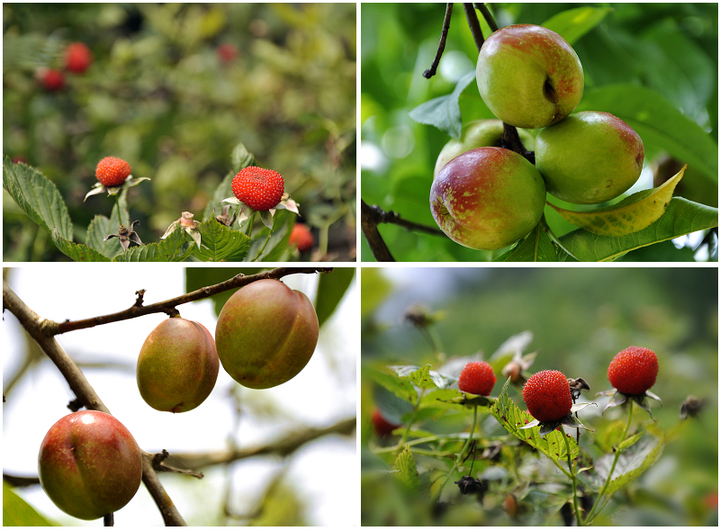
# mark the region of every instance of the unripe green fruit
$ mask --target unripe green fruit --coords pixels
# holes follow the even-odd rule
[[[534,166],[522,156],[505,148],[485,147],[468,151],[452,159],[437,175],[431,188],[430,197],[431,212],[440,229],[455,242],[470,248],[481,250],[496,250],[507,246],[526,236],[537,224],[542,216],[545,203],[545,185],[540,174]]]
[[[243,386],[255,389],[264,389],[277,386],[293,378],[306,366],[314,352],[318,340],[319,328],[318,319],[312,304],[305,294],[291,289],[278,280],[266,279],[246,285],[233,294],[225,304],[219,315],[215,334],[217,350],[221,363],[230,376]]]
[[[463,127],[462,135],[460,139],[450,139],[442,149],[437,159],[434,171],[434,177],[441,170],[443,166],[455,157],[469,150],[481,147],[501,147],[501,141],[504,130],[503,121],[490,119],[472,122]],[[518,129],[519,136],[526,150],[533,151],[534,147],[534,138],[531,134],[524,130]]]
[[[97,519],[121,509],[132,499],[139,487],[142,476],[142,457],[139,447],[127,428],[111,415],[97,411],[78,411],[62,418],[51,427],[42,442],[39,454],[38,468],[41,485],[52,501],[64,512],[79,519],[90,520]]]
[[[535,151],[536,165],[545,180],[548,193],[562,200],[579,204],[595,204],[614,199],[629,189],[638,179],[642,170],[644,155],[643,142],[637,133],[623,121],[609,113],[586,111],[571,115],[561,122],[542,130],[536,138]]]
[[[176,317],[164,320],[149,334],[140,350],[136,372],[138,387],[142,398],[154,409],[176,413],[189,411],[200,405],[209,395],[213,389],[219,372],[219,361],[214,341],[209,331],[200,323]]]
[[[545,127],[558,122],[570,114],[581,101],[584,88],[584,77],[581,62],[573,49],[559,34],[540,26],[525,24],[503,27],[491,34],[481,47],[476,69],[476,78],[481,97],[493,114],[501,120],[516,127],[531,128]]]

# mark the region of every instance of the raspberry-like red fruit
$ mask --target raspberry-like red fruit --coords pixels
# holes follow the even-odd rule
[[[283,178],[278,172],[253,166],[242,169],[235,177],[232,183],[232,189],[236,198],[254,210],[259,211],[265,211],[276,207],[279,203],[282,197],[284,190],[284,183]]]
[[[492,390],[496,382],[496,377],[491,366],[486,362],[481,361],[477,362],[470,362],[466,364],[461,373],[458,382],[459,390],[476,395],[488,396]]]
[[[559,420],[565,416],[571,411],[572,405],[570,386],[564,374],[556,370],[545,370],[532,375],[526,383],[523,389],[523,398],[530,413],[534,418],[542,422]]]
[[[131,166],[125,161],[115,157],[104,157],[98,164],[96,168],[96,177],[101,184],[107,187],[120,186],[131,173]]]
[[[610,363],[608,370],[608,378],[612,386],[622,393],[628,395],[640,395],[644,393],[654,385],[658,371],[658,362],[656,354],[651,350],[641,347],[631,346],[617,354]]]
[[[297,222],[293,227],[289,240],[289,245],[296,245],[300,253],[304,253],[310,250],[314,243],[314,238],[309,228],[305,225]]]
[[[401,426],[388,421],[384,418],[378,409],[374,409],[372,416],[372,422],[374,426],[376,433],[381,437],[387,437],[391,434],[393,430]]]
[[[48,69],[40,74],[40,80],[43,86],[47,91],[51,92],[55,92],[60,90],[65,86],[64,77],[63,73],[58,70],[54,69]]]
[[[224,43],[217,47],[216,51],[220,59],[224,63],[229,63],[233,61],[239,54],[237,47],[233,44],[229,43]]]
[[[83,42],[73,42],[66,48],[65,57],[65,65],[68,70],[77,73],[83,73],[89,68],[92,63],[93,58],[90,50]]]

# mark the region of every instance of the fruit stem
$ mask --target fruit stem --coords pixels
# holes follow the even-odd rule
[[[447,37],[449,30],[453,7],[453,3],[447,3],[442,29],[441,36],[435,56],[430,68],[424,71],[422,75],[426,78],[429,79],[436,74],[438,65],[445,48]]]
[[[115,195],[116,202],[116,206],[118,217],[119,225],[122,226],[123,224],[121,216],[121,211],[120,207],[119,194]]]
[[[479,52],[484,42],[484,38],[482,32],[473,4],[469,3],[464,3],[463,5],[467,20],[476,45]]]
[[[476,404],[473,409],[473,419],[472,426],[467,439],[460,453],[457,455],[452,468],[447,474],[443,483],[433,497],[433,504],[438,501],[444,488],[450,480],[455,471],[459,471],[460,466],[463,461],[463,457],[470,446],[477,423],[477,411],[478,407]]]
[[[475,3],[475,8],[480,10],[486,22],[490,28],[493,33],[499,29],[497,24],[493,16],[489,10],[485,3]]]
[[[569,444],[567,439],[570,436],[563,431],[562,432],[566,447],[568,464],[568,470],[570,471],[571,475],[573,498],[573,505],[576,518],[577,526],[583,525],[583,523],[579,510],[577,491],[577,478],[576,461],[571,458],[571,453]]]
[[[511,150],[521,155],[534,165],[535,163],[535,156],[534,152],[526,150],[519,136],[517,128],[506,123],[503,123],[504,130],[501,140],[501,147]]]
[[[591,521],[595,516],[595,509],[596,509],[608,487],[620,456],[623,452],[625,448],[620,448],[618,443],[618,448],[615,453],[614,459],[606,480],[593,506],[588,514],[586,521]],[[627,423],[621,439],[620,443],[624,442],[627,436],[632,419],[633,407],[633,401],[629,400],[627,403],[629,404],[629,410]],[[598,510],[597,513],[602,511],[609,501],[610,497],[608,497]]]
[[[245,234],[249,237],[251,237],[252,232],[255,218],[256,215],[256,211],[253,211],[248,221],[248,225],[246,229]]]

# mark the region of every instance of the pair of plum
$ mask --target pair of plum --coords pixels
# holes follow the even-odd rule
[[[220,364],[239,384],[256,389],[266,389],[282,384],[297,375],[309,361],[316,347],[319,329],[317,316],[310,300],[301,292],[292,290],[280,281],[268,279],[251,283],[234,293],[223,307],[218,318],[215,339],[202,324],[178,317],[166,319],[149,334],[141,349],[137,366],[137,381],[141,396],[154,409],[178,413],[196,408],[208,397],[216,382]],[[73,413],[59,420],[44,437],[39,454],[39,476],[43,489],[61,510],[80,519],[93,520],[121,509],[132,499],[139,487],[142,475],[142,454],[130,431],[114,417],[103,412],[88,410]]]
[[[526,236],[541,220],[547,193],[567,202],[578,204],[598,204],[614,199],[629,189],[641,175],[644,156],[644,146],[638,134],[622,120],[606,112],[585,111],[571,114],[581,100],[584,88],[584,76],[581,62],[572,47],[557,33],[536,25],[520,24],[505,27],[493,33],[482,46],[477,63],[476,77],[480,95],[489,109],[499,120],[480,121],[467,127],[459,140],[450,140],[438,157],[430,196],[431,212],[439,227],[453,240],[467,247],[484,250],[501,249]],[[500,147],[504,129],[503,123],[519,128],[519,136],[528,150],[534,149],[535,164],[516,152]],[[542,129],[535,137],[522,129]]]

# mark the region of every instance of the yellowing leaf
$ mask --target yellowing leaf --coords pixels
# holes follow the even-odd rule
[[[414,489],[419,486],[420,481],[415,459],[408,446],[406,446],[393,462],[393,470],[397,472],[397,477],[401,483],[410,488]]]
[[[644,190],[633,194],[617,204],[607,209],[587,212],[576,212],[563,209],[549,203],[565,220],[592,233],[604,236],[621,237],[644,229],[660,218],[664,213],[672,197],[675,187],[683,177],[687,164],[674,176],[658,187],[650,190]]]

